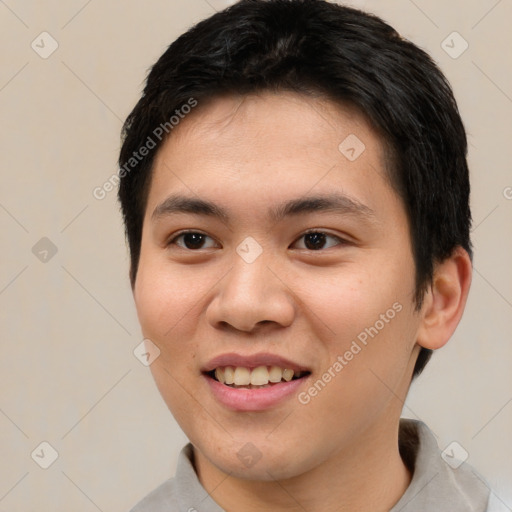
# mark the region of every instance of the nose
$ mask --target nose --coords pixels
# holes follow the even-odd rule
[[[290,285],[281,277],[277,271],[268,267],[266,261],[262,256],[250,264],[235,255],[234,265],[224,278],[220,281],[217,293],[207,308],[206,317],[209,323],[216,328],[225,328],[229,326],[239,331],[252,332],[259,330],[271,323],[275,326],[287,327],[292,324],[295,314],[295,304]]]

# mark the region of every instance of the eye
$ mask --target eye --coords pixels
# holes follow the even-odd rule
[[[338,245],[343,245],[347,243],[346,241],[336,236],[320,231],[315,231],[313,230],[303,234],[299,239],[304,239],[303,247],[297,247],[300,249],[308,249],[313,251],[317,251],[323,249],[329,248]],[[329,243],[329,239],[333,240],[339,243]]]
[[[313,230],[303,234],[298,240],[304,239],[304,242],[295,248],[306,249],[312,251],[318,251],[322,249],[327,249],[339,245],[344,245],[348,243],[339,237],[317,230]],[[216,242],[210,237],[204,233],[193,231],[182,232],[170,239],[167,245],[175,245],[187,250],[195,250],[212,248],[216,246]],[[209,246],[205,241],[210,240]]]
[[[192,250],[197,249],[201,249],[214,247],[215,243],[211,237],[202,233],[193,231],[186,232],[182,232],[170,240],[167,245],[176,245],[184,249]],[[212,240],[214,245],[205,246],[205,240],[208,239]],[[177,242],[182,239],[182,244]]]

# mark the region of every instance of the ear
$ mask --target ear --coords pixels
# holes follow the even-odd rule
[[[421,319],[416,343],[422,347],[434,350],[443,347],[453,334],[462,316],[466,303],[470,287],[472,274],[472,265],[468,253],[461,247],[457,247],[449,258],[435,266],[432,286],[425,295],[421,311]]]

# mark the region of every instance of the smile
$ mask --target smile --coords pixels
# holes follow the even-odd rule
[[[307,371],[294,370],[289,368],[282,368],[278,366],[262,366],[251,368],[240,366],[235,367],[231,366],[219,367],[207,373],[210,377],[227,386],[237,389],[262,389],[271,387],[282,382],[288,382],[298,379],[311,373]]]

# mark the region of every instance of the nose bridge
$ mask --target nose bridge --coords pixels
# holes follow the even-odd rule
[[[267,259],[263,254],[253,260],[247,260],[237,254],[234,258],[230,281],[229,282],[228,293],[239,300],[247,299],[247,301],[262,300],[269,294],[275,283],[271,283],[269,276],[272,275],[267,265]]]
[[[292,322],[294,314],[294,306],[292,297],[287,287],[267,265],[272,261],[261,249],[257,255],[255,246],[251,246],[250,240],[246,244],[242,243],[233,255],[233,263],[231,269],[219,285],[218,293],[210,305],[208,313],[210,323],[217,325],[228,324],[239,330],[252,331],[258,324],[272,322],[285,326]]]

